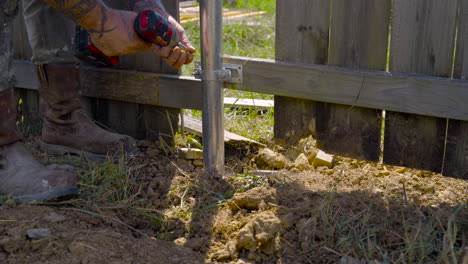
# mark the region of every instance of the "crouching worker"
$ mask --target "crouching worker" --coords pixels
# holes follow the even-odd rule
[[[109,56],[115,56],[150,50],[164,59],[167,63],[176,68],[192,62],[194,49],[190,43],[183,28],[168,14],[159,0],[128,0],[129,11],[110,8],[100,0],[23,0],[24,15],[30,44],[33,52],[32,60],[36,67],[36,71],[39,82],[40,110],[43,121],[41,146],[49,153],[60,155],[71,153],[83,155],[93,159],[102,159],[107,156],[118,157],[123,154],[130,157],[138,152],[134,139],[128,136],[109,132],[98,127],[86,114],[80,102],[78,61],[73,55],[73,42],[76,24],[82,25],[89,32],[94,45]],[[21,142],[22,136],[17,127],[17,99],[13,90],[14,80],[12,73],[12,49],[13,21],[18,10],[18,0],[2,0],[0,4],[0,189],[1,195],[12,195],[17,202],[37,201],[42,202],[69,197],[78,193],[75,176],[67,171],[50,169],[37,162]],[[187,47],[187,52],[177,47],[172,50],[168,47],[162,48],[140,39],[133,28],[135,18],[142,10],[152,10],[167,18],[176,28],[182,44]],[[109,0],[107,4],[111,5],[122,0]]]

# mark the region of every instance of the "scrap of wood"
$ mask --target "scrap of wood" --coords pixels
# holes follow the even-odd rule
[[[269,109],[274,107],[274,100],[253,99],[249,98],[243,98],[225,97],[224,100],[224,104],[228,106],[234,106],[242,108],[246,108],[265,109]]]
[[[186,5],[181,7],[180,10],[180,23],[185,23],[194,21],[198,21],[200,19],[199,15],[200,11],[199,10],[199,6],[195,6],[192,4],[188,4]],[[232,10],[225,8],[223,8],[223,18],[227,18],[232,19],[241,18],[251,16],[258,16],[267,13],[266,11],[241,10]]]
[[[259,146],[265,146],[265,145],[259,142],[239,135],[228,131],[224,129],[224,142],[227,144],[233,145],[237,145],[240,143],[244,143],[251,144]],[[190,116],[184,115],[183,118],[183,124],[184,130],[185,130],[191,133],[202,137],[202,121],[196,119]]]

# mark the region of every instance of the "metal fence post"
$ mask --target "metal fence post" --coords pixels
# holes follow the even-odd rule
[[[223,114],[224,110],[223,103],[223,81],[220,80],[219,75],[222,69],[222,43],[221,39],[222,27],[222,0],[200,0],[201,43],[202,82],[202,96],[203,100],[202,111],[203,132],[204,166],[209,171],[224,175],[224,131]]]

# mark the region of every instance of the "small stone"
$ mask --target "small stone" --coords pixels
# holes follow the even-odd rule
[[[180,148],[178,153],[179,155],[179,157],[186,159],[198,160],[202,160],[203,158],[203,151],[199,149],[189,148]]]
[[[282,169],[286,167],[289,163],[289,161],[285,156],[270,149],[266,148],[262,149],[261,149],[255,158],[255,162],[259,168],[264,169]]]
[[[323,166],[330,168],[332,167],[333,163],[333,156],[326,153],[320,150],[314,160],[313,165],[315,168]]]
[[[100,222],[101,221],[97,218],[91,218],[89,221],[90,224],[94,225],[98,225]]]
[[[50,236],[51,235],[51,231],[48,229],[29,229],[31,230],[27,230],[27,236],[29,239],[36,240],[44,239]]]
[[[195,167],[203,167],[203,160],[199,159],[195,159],[192,161],[192,165]]]
[[[69,247],[69,252],[70,250],[71,255],[78,257],[84,254],[85,253],[85,249],[83,245],[81,243],[77,242],[73,242]]]
[[[184,237],[180,237],[175,240],[174,241],[175,244],[179,246],[183,246],[187,243],[187,239]]]
[[[294,168],[298,169],[299,171],[303,171],[311,169],[308,158],[304,155],[306,154],[301,153],[297,158],[292,166]]]
[[[236,211],[240,209],[258,210],[262,201],[265,206],[269,203],[276,203],[276,189],[267,187],[256,187],[243,193],[237,193],[227,202],[231,210]]]
[[[53,213],[43,218],[45,219],[45,220],[52,223],[58,223],[62,222],[66,220],[66,217],[62,215],[58,215],[58,214]]]
[[[10,199],[6,201],[3,204],[3,206],[10,208],[12,208],[16,207],[17,204],[16,203],[13,199]]]

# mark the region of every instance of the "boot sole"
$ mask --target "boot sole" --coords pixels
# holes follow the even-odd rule
[[[109,158],[114,161],[120,160],[122,154],[117,154],[113,156],[102,154],[97,154],[65,146],[52,144],[41,142],[41,149],[49,154],[56,156],[62,156],[68,154],[72,154],[86,157],[86,158],[91,160],[104,162]],[[133,150],[133,151],[125,153],[124,159],[127,160],[133,159],[141,152],[137,149]]]
[[[70,187],[65,187],[56,189],[46,192],[33,194],[29,194],[14,196],[13,199],[17,204],[36,202],[47,202],[67,199],[78,194],[80,189],[76,186],[68,186]]]

